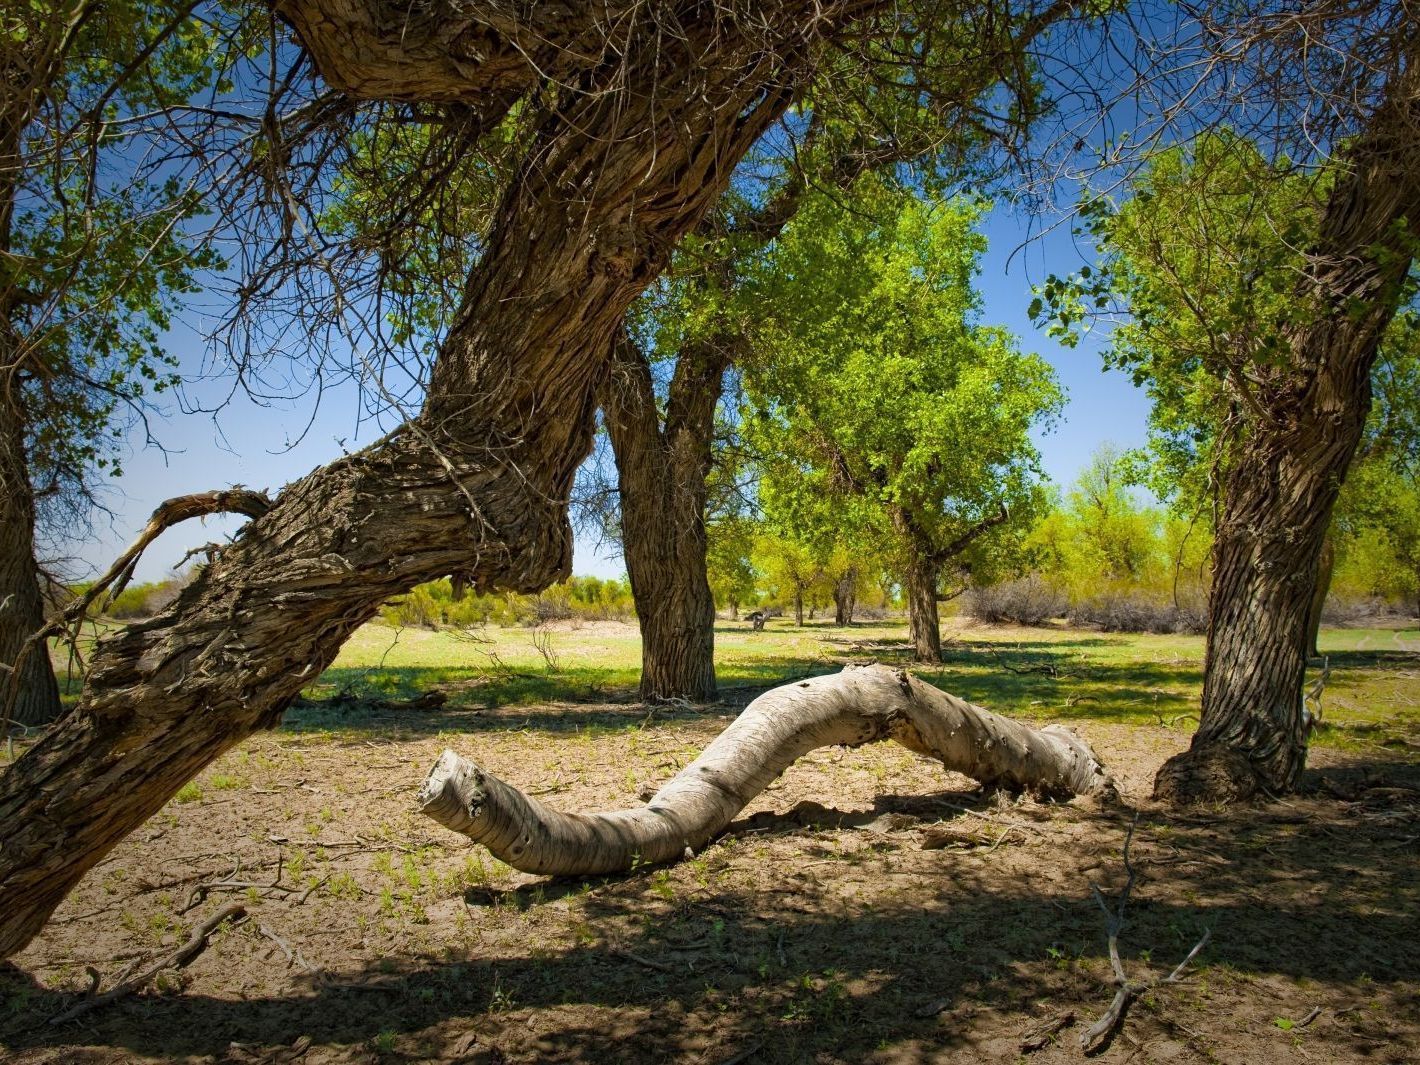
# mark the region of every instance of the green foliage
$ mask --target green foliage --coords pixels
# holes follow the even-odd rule
[[[1075,622],[1126,631],[1185,631],[1197,629],[1204,621],[1211,535],[1204,524],[1174,516],[1140,499],[1138,455],[1121,453],[1108,444],[1101,446],[1063,499],[1055,500],[1025,538],[1016,573],[1030,572],[1028,577],[1001,581],[989,593],[973,594],[967,609],[982,619],[1040,623],[1066,612]]]
[[[1038,456],[1028,439],[1032,427],[1057,413],[1062,399],[1050,369],[1038,356],[1021,354],[1005,331],[976,324],[979,302],[971,283],[986,242],[973,228],[982,208],[972,201],[929,202],[871,179],[860,182],[847,202],[811,196],[779,242],[751,289],[755,304],[754,357],[746,370],[746,440],[765,461],[759,500],[780,538],[814,545],[820,569],[836,546],[858,555],[904,557],[907,551],[939,552],[1005,503],[1016,522],[1025,523],[1040,500]]]
[[[176,361],[161,341],[183,299],[197,290],[200,273],[223,268],[222,257],[187,234],[188,224],[205,212],[201,201],[124,121],[133,114],[160,111],[211,91],[229,91],[224,69],[249,35],[223,35],[178,0],[139,4],[121,1],[107,4],[73,3],[58,13],[50,4],[7,8],[0,50],[6,70],[25,70],[38,80],[6,98],[4,120],[19,130],[19,166],[0,180],[0,215],[6,223],[0,235],[0,298],[14,342],[3,351],[4,362],[17,368],[25,411],[31,477],[43,502],[72,497],[93,470],[121,473],[117,447],[130,412],[139,412],[176,382]]]
[[[468,593],[456,600],[448,578],[422,584],[382,607],[381,617],[389,624],[437,629],[441,627],[468,628],[486,624],[503,625],[535,625],[543,621],[571,619],[594,620],[623,620],[635,615],[629,582],[623,579],[574,576],[535,595]]]
[[[1420,612],[1420,480],[1415,467],[1399,466],[1380,458],[1372,458],[1357,465],[1348,478],[1338,508],[1338,557],[1332,590],[1346,598],[1373,598],[1407,603]]]

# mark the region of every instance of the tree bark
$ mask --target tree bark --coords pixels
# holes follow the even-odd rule
[[[434,366],[424,411],[381,441],[291,484],[162,614],[99,643],[79,706],[0,777],[0,958],[22,949],[83,874],[207,764],[256,729],[275,725],[289,702],[328,665],[347,636],[390,598],[425,580],[462,571],[477,589],[538,590],[569,573],[572,539],[566,508],[575,469],[590,447],[595,395],[614,333],[631,301],[662,269],[673,244],[692,228],[723,189],[736,162],[794,98],[818,38],[863,8],[773,4],[741,23],[714,6],[679,10],[673,37],[648,17],[626,28],[617,61],[594,67],[557,95],[502,203]]]
[[[793,599],[796,622],[796,626],[803,627],[805,623],[804,603],[803,590],[802,586],[795,584]]]
[[[833,592],[835,607],[835,624],[839,626],[852,626],[855,607],[858,572],[856,567],[851,567],[834,582]]]
[[[708,583],[706,521],[707,482],[712,460],[713,423],[728,359],[723,349],[694,343],[679,353],[662,426],[648,360],[623,330],[614,347],[609,383],[603,392],[602,409],[617,463],[623,547],[642,637],[642,699],[681,698],[704,703],[717,697],[714,664],[714,600]]]
[[[915,660],[922,663],[941,663],[940,626],[937,601],[938,566],[930,555],[914,553],[908,564],[905,583],[908,603],[910,637]]]
[[[1055,725],[1038,730],[988,712],[889,667],[871,664],[777,688],[759,697],[694,760],[639,809],[593,814],[566,814],[551,809],[448,750],[432,769],[419,794],[420,810],[448,828],[487,846],[497,858],[524,872],[568,876],[602,875],[679,859],[698,850],[724,830],[734,817],[802,755],[823,746],[857,746],[890,738],[988,786],[1060,797],[1113,792],[1111,779],[1088,745],[1070,730]]]
[[[1396,311],[1410,265],[1415,221],[1420,219],[1420,167],[1413,134],[1418,112],[1413,72],[1391,88],[1369,127],[1341,161],[1347,168],[1332,190],[1296,301],[1298,320],[1285,337],[1290,361],[1263,380],[1256,397],[1265,416],[1255,418],[1226,477],[1216,539],[1201,719],[1189,750],[1167,761],[1155,779],[1155,797],[1171,802],[1224,801],[1292,789],[1304,765],[1310,725],[1302,701],[1309,621],[1324,540],[1338,493],[1360,441],[1370,402],[1370,376],[1381,338]]]
[[[32,635],[44,627],[45,617],[34,547],[35,509],[24,444],[24,430],[19,399],[7,385],[16,381],[15,368],[0,369],[0,667],[13,666]],[[0,671],[0,725],[4,725],[4,707],[9,703],[9,719],[27,726],[45,724],[59,718],[61,703],[47,644],[25,653],[18,677],[12,677],[7,669]],[[9,684],[18,684],[11,703]]]

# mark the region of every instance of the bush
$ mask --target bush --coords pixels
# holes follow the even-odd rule
[[[1142,632],[1162,634],[1199,634],[1207,631],[1207,610],[1195,605],[1178,605],[1138,591],[1121,591],[1089,598],[1072,605],[1068,617],[1071,625],[1096,627],[1108,632]]]
[[[185,578],[173,578],[162,581],[128,586],[104,612],[109,616],[123,621],[150,617],[172,603],[188,582]],[[99,604],[105,600],[100,596]]]
[[[972,587],[965,596],[962,612],[980,621],[995,623],[1008,623],[1031,626],[1044,624],[1063,613],[1066,605],[1065,598],[1058,589],[1035,573],[1025,577],[982,587]]]
[[[488,623],[504,626],[524,625],[535,626],[549,621],[574,619],[605,620],[625,620],[635,615],[629,582],[615,579],[604,580],[594,577],[574,577],[535,595],[499,594],[467,594],[458,600],[454,600],[450,581],[446,579],[419,585],[381,607],[381,616],[389,625],[402,626],[469,628]]]

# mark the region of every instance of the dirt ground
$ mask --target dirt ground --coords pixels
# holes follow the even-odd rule
[[[1131,979],[1165,977],[1207,930],[1211,937],[1184,979],[1143,993],[1098,1059],[1104,1062],[1420,1062],[1420,768],[1386,752],[1317,751],[1302,796],[1256,806],[1173,815],[1147,801],[1153,771],[1188,738],[1183,729],[1074,722],[1120,779],[1121,805],[1005,803],[978,795],[970,782],[895,746],[816,751],[790,770],[702,855],[676,866],[582,884],[520,875],[414,811],[414,791],[441,750],[450,746],[554,805],[575,810],[625,806],[687,762],[737,708],[703,712],[621,705],[422,711],[316,706],[293,712],[286,729],[242,743],[89,874],[40,939],[0,973],[0,1058],[21,1062],[537,1062],[874,1063],[1079,1061],[1078,1034],[1105,1010],[1114,992],[1095,882],[1111,899],[1127,880],[1121,847],[1137,813],[1130,856],[1136,875],[1119,948]],[[126,998],[54,1024],[100,978],[100,991],[169,953],[209,916],[236,901],[246,918],[218,929],[204,953]],[[1053,1021],[1065,1026],[1039,1050],[1022,1049],[1032,1030]]]

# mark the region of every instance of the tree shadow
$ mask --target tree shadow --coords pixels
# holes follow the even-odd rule
[[[49,991],[18,969],[0,973],[0,1046],[15,1054],[83,1044],[140,1056],[224,1058],[234,1042],[275,1050],[305,1037],[320,1045],[375,1048],[385,1059],[527,1060],[577,1062],[719,1060],[757,1044],[765,1061],[864,1061],[886,1045],[911,1062],[958,1051],[964,1060],[1012,1058],[1019,1031],[1035,1018],[1071,1009],[1087,1024],[1107,1006],[1105,936],[1089,883],[1117,892],[1124,878],[1118,850],[1130,823],[1128,810],[1013,808],[1002,814],[1092,845],[1079,862],[1051,850],[1029,878],[1000,873],[1001,852],[921,852],[901,830],[884,838],[888,862],[808,846],[797,861],[752,884],[669,881],[650,871],[586,882],[542,880],[507,891],[469,892],[463,900],[490,921],[516,921],[575,902],[586,940],[573,945],[530,942],[515,956],[482,957],[465,945],[367,962],[301,981],[287,993],[238,998],[196,993],[137,997],[88,1015],[79,1027],[47,1025],[74,997]],[[1264,1028],[1302,1001],[1328,1005],[1337,1021],[1307,1033],[1315,1060],[1338,1060],[1385,1040],[1394,1061],[1420,1049],[1413,988],[1420,975],[1413,916],[1420,908],[1414,851],[1399,845],[1417,815],[1389,798],[1389,806],[1315,802],[1304,811],[1280,804],[1182,816],[1144,809],[1134,829],[1132,855],[1138,875],[1121,944],[1130,973],[1162,975],[1209,929],[1198,977],[1165,992],[1174,1006],[1137,1008],[1127,1022],[1139,1040],[1172,1032],[1170,1017],[1206,1031],[1210,1015],[1246,1008]],[[839,889],[856,882],[877,886],[908,862],[927,872],[895,903],[890,892],[863,906]],[[876,808],[929,809],[944,796],[881,797]],[[757,824],[745,819],[727,856],[743,864]],[[871,824],[861,811],[838,819],[836,830]],[[1294,1002],[1276,976],[1310,989]],[[815,832],[835,828],[801,810]]]

